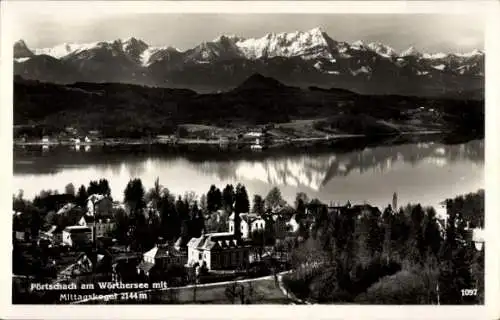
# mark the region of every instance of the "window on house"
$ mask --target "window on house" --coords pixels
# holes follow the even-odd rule
[[[202,260],[202,253],[199,253],[199,260]]]

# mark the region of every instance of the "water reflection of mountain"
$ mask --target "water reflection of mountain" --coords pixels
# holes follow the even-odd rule
[[[343,176],[358,172],[378,171],[383,172],[390,170],[392,166],[407,163],[414,165],[426,164],[436,166],[445,166],[461,160],[480,164],[484,163],[484,140],[473,140],[465,143],[449,145],[431,141],[424,141],[391,145],[386,141],[385,145],[379,146],[375,143],[347,140],[337,145],[328,145],[316,147],[276,150],[257,153],[223,151],[216,148],[192,150],[186,148],[126,147],[110,149],[93,148],[87,152],[76,152],[63,147],[56,147],[43,151],[39,148],[14,149],[14,173],[18,175],[29,174],[52,174],[73,168],[86,169],[92,168],[100,172],[108,172],[112,175],[121,174],[125,171],[130,176],[139,177],[148,171],[161,171],[164,167],[177,166],[189,166],[204,174],[213,176],[220,180],[256,180],[275,185],[305,186],[318,191],[334,177]]]
[[[361,174],[376,171],[381,172],[390,171],[393,166],[400,164],[409,163],[414,166],[424,163],[441,167],[461,161],[468,161],[479,164],[484,163],[484,140],[475,140],[465,144],[455,145],[445,145],[434,143],[423,143],[366,148],[361,151],[342,153],[335,153],[312,155],[290,155],[286,157],[272,157],[262,160],[248,160],[232,161],[224,164],[208,161],[198,166],[205,172],[213,172],[221,180],[231,179],[236,180],[258,180],[269,184],[276,185],[304,186],[318,191],[334,177],[345,176],[356,172]]]

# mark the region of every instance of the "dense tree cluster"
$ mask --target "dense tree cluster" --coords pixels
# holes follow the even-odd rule
[[[480,192],[446,200],[447,219],[443,220],[437,218],[434,208],[424,208],[419,205],[411,205],[395,210],[389,205],[382,213],[374,208],[352,208],[341,211],[329,210],[327,206],[322,206],[313,225],[311,237],[304,243],[297,246],[294,252],[294,262],[297,271],[287,280],[289,285],[300,296],[310,298],[320,302],[339,302],[343,301],[364,303],[413,304],[465,304],[482,303],[484,296],[484,249],[480,251],[476,249],[471,237],[470,226],[480,226],[484,218],[484,192]],[[463,296],[462,289],[477,289],[478,296]]]

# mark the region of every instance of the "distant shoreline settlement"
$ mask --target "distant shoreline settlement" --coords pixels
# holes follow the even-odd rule
[[[310,128],[305,130],[292,127],[288,128],[286,123],[285,125],[263,125],[254,127],[236,128],[223,128],[200,125],[180,125],[176,133],[168,134],[139,134],[134,137],[105,137],[100,130],[83,131],[72,127],[67,127],[61,131],[50,134],[42,134],[43,130],[35,134],[30,131],[37,131],[33,126],[15,126],[14,145],[25,146],[41,146],[45,148],[61,145],[72,146],[76,149],[83,147],[96,146],[131,145],[161,144],[180,145],[217,145],[221,146],[236,145],[248,147],[252,150],[260,150],[269,147],[284,145],[294,143],[310,143],[351,138],[364,138],[366,134],[331,133],[319,132]],[[398,135],[425,135],[440,134],[444,132],[437,130],[422,130],[424,131],[398,132]],[[379,134],[384,136],[389,134]]]

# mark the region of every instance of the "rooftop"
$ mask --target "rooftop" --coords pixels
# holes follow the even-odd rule
[[[221,250],[231,248],[247,247],[247,243],[243,241],[236,238],[233,233],[223,232],[225,233],[215,233],[205,234],[198,238],[193,238],[189,241],[188,246],[192,248],[203,250],[208,250],[217,249]]]
[[[76,205],[72,203],[67,203],[60,209],[57,212],[58,215],[64,215],[68,213],[70,211],[76,207]]]
[[[84,226],[69,226],[64,229],[66,231],[89,231],[89,232],[92,230],[88,227]]]

